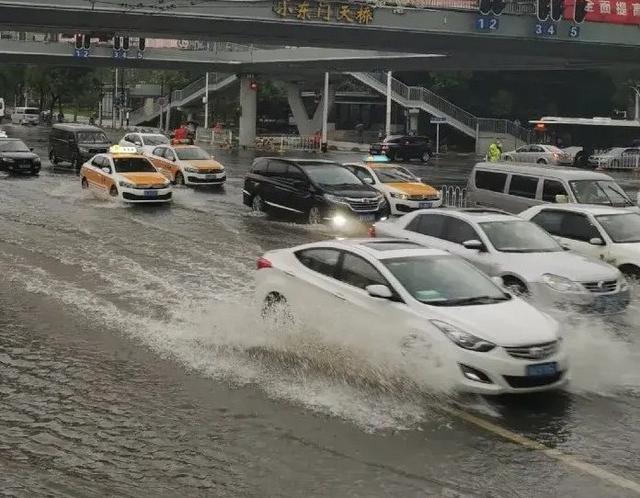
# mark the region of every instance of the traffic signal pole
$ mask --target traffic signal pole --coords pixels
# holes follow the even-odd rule
[[[387,81],[386,104],[386,112],[385,129],[385,133],[386,137],[391,136],[391,123],[392,93],[391,95],[392,89],[392,72],[388,70],[387,75]]]

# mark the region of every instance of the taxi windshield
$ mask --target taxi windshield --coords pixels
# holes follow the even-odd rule
[[[78,143],[109,143],[110,141],[106,134],[102,132],[79,132],[77,135],[77,139]]]
[[[207,152],[202,149],[198,147],[189,147],[185,148],[176,148],[176,154],[180,160],[208,160],[212,158]]]
[[[374,168],[375,173],[381,183],[385,184],[388,183],[413,183],[418,182],[418,179],[410,172],[404,168],[400,167],[386,167],[382,168]]]
[[[170,142],[168,138],[163,135],[158,134],[154,135],[143,135],[143,140],[144,138],[145,145],[151,146],[155,146],[165,144],[169,144]]]
[[[142,157],[122,157],[120,158],[114,158],[115,171],[118,173],[153,173],[157,172],[153,165],[146,159]]]
[[[11,140],[5,141],[0,142],[0,152],[30,152],[30,150],[22,141],[18,140]]]

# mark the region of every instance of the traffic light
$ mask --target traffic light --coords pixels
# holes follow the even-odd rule
[[[488,15],[492,14],[497,16],[501,14],[506,6],[506,0],[479,0],[479,10],[482,15]]]
[[[89,50],[91,46],[91,36],[87,34],[86,33],[83,37],[83,48],[87,50]]]
[[[574,22],[579,24],[584,22],[587,12],[588,0],[574,0],[574,13],[573,18]]]
[[[563,18],[564,8],[564,4],[565,4],[564,0],[550,0],[550,16],[553,21],[559,21]]]
[[[482,15],[489,15],[491,11],[492,4],[492,0],[479,0],[479,10]]]
[[[122,45],[122,41],[121,37],[117,36],[114,36],[113,42],[113,46],[114,50],[120,50]]]
[[[75,47],[78,51],[79,50],[83,48],[83,35],[81,34],[76,34],[75,37]]]
[[[146,47],[146,39],[144,38],[139,38],[138,47],[138,48],[140,52],[144,52],[144,51]]]
[[[255,80],[251,80],[249,84],[249,88],[254,91],[257,91],[258,89],[258,82]]]
[[[551,9],[551,0],[536,0],[536,12],[537,18],[541,21],[546,21],[549,17]]]
[[[493,0],[492,3],[492,7],[491,9],[495,16],[501,15],[507,4],[505,0]]]
[[[122,48],[124,51],[128,51],[130,47],[130,41],[128,36],[124,36],[122,39]]]

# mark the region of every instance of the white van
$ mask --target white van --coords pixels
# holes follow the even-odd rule
[[[621,187],[609,176],[603,173],[572,168],[564,168],[507,162],[505,163],[480,163],[475,166],[470,175],[467,186],[467,203],[469,207],[495,208],[516,214],[534,206],[546,203],[569,203],[607,205],[617,207],[631,207],[635,205]]]
[[[32,107],[16,107],[13,112],[11,116],[11,120],[13,124],[27,125],[26,124],[36,125],[39,123],[40,111],[38,108]]]

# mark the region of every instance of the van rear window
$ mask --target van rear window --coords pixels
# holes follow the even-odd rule
[[[480,170],[476,170],[475,177],[475,184],[478,189],[483,189],[498,192],[503,192],[506,182],[507,174],[498,172]]]

